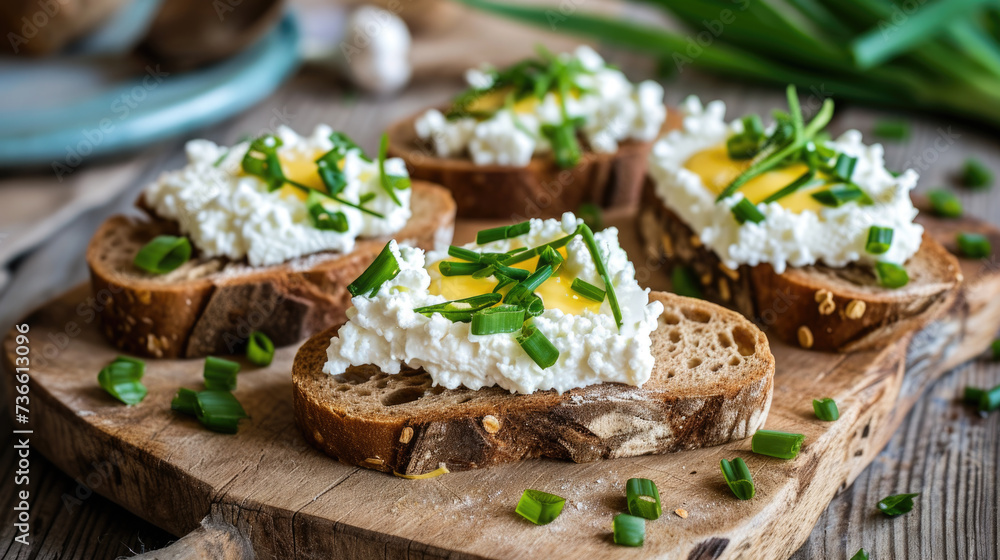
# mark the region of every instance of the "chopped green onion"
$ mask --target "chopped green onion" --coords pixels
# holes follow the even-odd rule
[[[553,269],[551,265],[546,265],[539,268],[529,276],[511,289],[504,298],[504,302],[516,304],[527,296],[531,294],[546,280],[552,275]]]
[[[823,180],[815,178],[815,171],[808,170],[787,186],[770,195],[762,201],[765,204],[777,201],[787,196],[792,194],[802,188],[810,188],[823,183]]]
[[[145,361],[123,356],[118,356],[115,360],[100,370],[98,377],[99,384],[108,394],[127,405],[135,405],[142,401],[148,393],[147,389],[141,382],[145,369]]]
[[[751,446],[754,453],[765,455],[782,459],[794,459],[798,454],[805,439],[804,434],[795,434],[769,430],[759,430],[752,436]]]
[[[909,281],[909,277],[905,268],[899,265],[892,263],[880,261],[875,264],[875,271],[877,280],[880,286],[887,288],[894,289],[905,286]]]
[[[334,212],[327,209],[324,205],[324,196],[315,190],[311,190],[308,195],[305,203],[311,219],[312,224],[316,229],[337,231],[342,233],[348,230],[348,221],[346,215],[342,212],[338,211]]]
[[[554,162],[563,169],[574,167],[579,161],[581,156],[581,150],[577,135],[576,127],[574,121],[565,121],[558,124],[546,124],[541,126],[541,133],[550,141]]]
[[[850,560],[869,560],[869,555],[864,548],[861,548],[852,556]]]
[[[190,242],[186,237],[163,235],[156,237],[141,248],[135,256],[133,263],[136,267],[154,274],[163,274],[174,270],[189,260],[191,255],[192,249]]]
[[[535,317],[541,315],[544,311],[544,306],[540,297],[535,294],[531,294],[526,297],[520,302],[520,306],[524,309],[527,315],[531,317]]]
[[[326,187],[328,195],[338,195],[346,186],[348,181],[346,175],[340,167],[340,162],[344,159],[345,153],[335,148],[323,155],[315,161],[317,168],[317,172]]]
[[[820,420],[828,422],[835,421],[839,418],[839,410],[835,401],[831,398],[825,398],[818,400],[813,400],[814,413]]]
[[[889,250],[893,239],[893,229],[887,227],[871,226],[866,244],[866,251],[871,254],[883,254]]]
[[[690,267],[678,265],[672,269],[671,277],[674,293],[683,296],[703,299],[703,297],[696,272]]]
[[[348,291],[354,296],[365,294],[369,297],[373,297],[384,283],[396,277],[401,269],[391,249],[391,240],[365,271],[348,286]]]
[[[737,222],[743,224],[748,221],[755,223],[759,223],[765,220],[764,214],[758,209],[756,205],[751,202],[747,198],[743,198],[731,208],[731,210]]]
[[[503,296],[497,293],[488,293],[427,306],[415,308],[414,312],[429,316],[438,313],[454,322],[471,322],[474,314],[478,311],[491,307],[500,302]]]
[[[510,267],[504,265],[496,264],[491,267],[494,271],[496,273],[519,282],[525,280],[530,276],[531,272],[525,269]],[[474,274],[475,278],[478,275]]]
[[[544,334],[533,325],[527,325],[517,337],[517,342],[525,352],[541,369],[545,369],[555,364],[559,355],[559,351],[548,339]]]
[[[823,205],[834,207],[838,207],[844,204],[852,201],[856,201],[860,204],[871,204],[872,200],[861,188],[856,185],[848,183],[849,184],[838,184],[834,185],[828,189],[811,193],[812,197]]]
[[[985,390],[967,386],[964,391],[964,399],[967,403],[972,404],[977,406],[979,411],[988,413],[1000,408],[1000,385],[989,390]]]
[[[606,295],[604,290],[579,278],[575,278],[571,285],[571,289],[575,292],[588,299],[598,302],[603,302]]]
[[[755,494],[755,487],[750,473],[745,461],[741,458],[736,458],[731,461],[725,459],[721,459],[720,466],[725,481],[735,496],[741,500],[749,500],[753,498]]]
[[[645,534],[645,519],[631,515],[622,513],[615,516],[613,520],[613,537],[614,543],[622,546],[639,547],[643,546]]]
[[[970,386],[966,386],[964,390],[963,396],[963,400],[968,404],[979,405],[982,397],[986,392],[985,390]]]
[[[546,265],[551,266],[554,273],[565,260],[561,253],[551,247],[546,247],[541,253],[537,262],[536,270]]]
[[[475,251],[461,247],[450,245],[448,251],[448,255],[455,258],[473,263],[479,263],[481,258],[481,254]]]
[[[948,191],[940,189],[929,191],[928,194],[932,213],[940,217],[955,218],[961,217],[963,213],[963,208],[961,202],[955,195]]]
[[[991,343],[991,347],[992,359],[995,361],[1000,361],[1000,339],[996,339]]]
[[[556,495],[532,489],[525,490],[516,507],[515,511],[520,515],[534,524],[539,525],[544,525],[550,523],[559,516],[565,504],[565,499]]]
[[[277,153],[277,148],[282,146],[282,141],[275,135],[264,135],[251,141],[247,151],[241,163],[241,168],[246,174],[256,176],[266,183],[270,191],[278,190],[287,181],[280,166],[280,160]]]
[[[600,231],[603,227],[603,214],[601,209],[598,205],[591,203],[584,203],[579,208],[577,212],[578,217],[583,218],[584,223],[594,231]]]
[[[273,360],[275,349],[274,345],[270,338],[260,331],[253,331],[249,337],[246,354],[248,361],[259,367],[265,367],[271,364]]]
[[[993,174],[991,170],[978,160],[973,158],[970,158],[965,161],[962,174],[962,184],[971,188],[984,188],[992,186],[993,180]]]
[[[486,229],[482,230],[477,233],[476,243],[480,245],[495,241],[517,237],[525,234],[530,231],[530,220],[516,224]]]
[[[203,425],[213,431],[224,433],[237,433],[239,420],[248,417],[240,403],[229,391],[215,390],[206,390],[197,393],[197,401],[196,416]]]
[[[758,153],[760,148],[761,143],[759,139],[752,138],[744,134],[734,134],[727,139],[726,145],[729,158],[733,160],[743,160],[750,159]]]
[[[902,494],[889,496],[881,500],[877,504],[879,511],[888,516],[893,517],[907,513],[913,509],[914,505],[913,498],[919,496],[919,493],[914,493],[910,494]]]
[[[525,309],[518,306],[504,304],[494,307],[484,309],[472,315],[471,324],[471,334],[478,335],[486,335],[516,332],[521,330],[525,317]]]
[[[171,403],[171,409],[180,412],[194,416],[197,414],[197,392],[186,388],[180,388]]]
[[[391,176],[386,173],[385,168],[385,161],[387,156],[388,144],[388,133],[383,133],[381,140],[378,161],[378,168],[381,186],[397,206],[402,206],[401,202],[395,193],[395,190],[408,188],[410,185],[410,181],[408,177],[396,176]]]
[[[903,120],[882,120],[875,123],[873,129],[873,133],[877,136],[885,139],[896,140],[904,140],[908,138],[910,133],[910,128],[908,123]]]
[[[957,236],[957,242],[960,254],[967,258],[988,258],[992,252],[990,241],[984,234],[961,232]]]
[[[643,478],[630,478],[626,484],[626,493],[628,509],[630,514],[647,519],[654,520],[659,518],[662,514],[662,510],[660,498],[657,486],[653,481]]]
[[[205,387],[210,390],[220,390],[231,391],[235,389],[237,384],[237,375],[240,369],[240,365],[236,362],[219,358],[212,356],[208,356],[205,360],[203,372]]]
[[[483,265],[479,263],[468,262],[443,261],[439,263],[439,270],[443,276],[449,277],[452,276],[467,276],[472,275],[484,269]]]
[[[605,289],[612,312],[617,326],[620,330],[623,324],[621,311],[613,283],[607,270],[604,259],[601,255],[595,240],[593,233],[589,227],[582,225],[578,229],[591,256],[597,270],[605,285]]]

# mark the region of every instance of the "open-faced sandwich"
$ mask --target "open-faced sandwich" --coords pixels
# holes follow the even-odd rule
[[[565,211],[576,211],[584,202],[605,206],[634,205],[638,200],[650,145],[660,132],[666,117],[662,87],[652,80],[633,85],[622,72],[606,64],[593,49],[581,45],[573,55],[542,52],[538,59],[529,59],[504,69],[486,68],[467,72],[468,89],[443,110],[431,109],[389,127],[390,154],[403,158],[413,177],[441,184],[452,191],[461,217],[492,218],[515,221],[535,217],[558,217]]]
[[[913,221],[917,214],[909,196],[919,177],[912,169],[896,175],[885,168],[882,145],[865,145],[855,129],[832,141],[822,130],[832,117],[833,105],[828,99],[810,122],[804,122],[794,88],[788,88],[789,112],[775,112],[775,123],[766,129],[755,114],[730,123],[724,121],[725,105],[718,100],[703,107],[696,98],[688,98],[683,107],[683,128],[668,133],[654,146],[639,227],[649,252],[667,259],[676,288],[734,307],[783,340],[817,350],[853,351],[884,345],[923,325],[948,306],[962,277],[956,259]]]
[[[390,242],[371,266],[350,286],[354,297],[347,321],[315,336],[300,349],[293,366],[295,419],[309,442],[343,462],[379,470],[414,475],[434,470],[442,463],[449,469],[469,469],[540,456],[578,461],[658,453],[718,444],[752,435],[765,422],[771,399],[774,363],[765,335],[741,315],[707,302],[640,288],[614,227],[595,233],[569,212],[560,219],[536,220],[480,231],[476,243],[431,253]]]
[[[113,216],[101,226],[90,243],[87,254],[94,292],[106,336],[122,350],[140,355],[167,358],[237,353],[253,331],[261,331],[278,346],[292,343],[343,319],[351,300],[346,286],[369,265],[390,237],[421,248],[447,247],[453,233],[455,204],[446,190],[419,180],[411,183],[401,159],[385,159],[385,141],[378,159],[368,158],[347,136],[320,125],[311,136],[300,136],[288,128],[227,148],[205,140],[190,141],[187,146],[189,162],[184,168],[165,173],[144,191],[137,204],[147,214],[141,217]]]

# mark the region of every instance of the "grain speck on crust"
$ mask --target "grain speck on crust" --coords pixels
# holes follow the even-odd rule
[[[501,426],[500,422],[498,418],[492,415],[488,415],[483,418],[482,423],[484,428],[488,433],[493,434],[497,433],[500,430]]]
[[[729,286],[725,278],[719,277],[718,287],[719,295],[722,301],[728,302],[731,298],[731,294]]]
[[[661,241],[663,253],[667,258],[673,258],[674,254],[674,250],[673,241],[671,237],[666,233],[661,234]]]
[[[695,248],[702,246],[702,242],[699,236],[696,235],[692,235],[689,241],[691,246]]]
[[[405,444],[409,443],[411,441],[413,434],[413,429],[408,426],[403,428],[402,432],[399,439],[399,442]]]
[[[739,271],[730,268],[721,262],[717,265],[720,271],[732,280],[735,281],[739,279]]]
[[[864,314],[866,310],[866,302],[859,300],[852,300],[846,305],[845,314],[849,319],[860,319]]]
[[[808,326],[803,325],[799,327],[797,334],[798,340],[801,347],[807,349],[812,347],[814,342],[814,338],[812,333]]]
[[[833,295],[830,291],[824,289],[820,289],[815,292],[814,297],[816,302],[820,303],[829,299],[832,299]]]
[[[824,300],[820,302],[818,310],[821,315],[829,315],[833,313],[836,309],[836,304],[832,298]]]
[[[674,512],[677,516],[683,519],[685,519],[688,517],[688,513],[685,509],[679,508],[674,511]]]
[[[364,462],[370,464],[378,466],[382,466],[384,464],[384,460],[376,457],[377,458],[366,458]]]

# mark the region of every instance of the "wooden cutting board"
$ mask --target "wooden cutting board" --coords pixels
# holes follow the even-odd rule
[[[983,351],[1000,325],[1000,266],[992,260],[963,262],[966,286],[949,312],[912,337],[878,351],[848,356],[810,352],[772,341],[776,361],[775,392],[767,428],[806,434],[806,443],[797,459],[785,461],[750,454],[748,440],[703,450],[581,464],[543,460],[413,481],[343,465],[308,447],[292,422],[290,368],[295,348],[280,349],[271,367],[258,369],[245,362],[236,394],[250,415],[236,436],[207,432],[194,419],[170,411],[169,404],[178,387],[200,388],[203,361],[148,361],[145,381],[150,393],[138,406],[125,407],[104,393],[96,381],[97,372],[118,354],[99,334],[88,288],[78,287],[26,318],[30,363],[30,423],[31,446],[79,481],[101,480],[90,487],[140,516],[184,538],[163,551],[148,553],[142,558],[518,558],[530,556],[544,558],[784,558],[794,552],[807,537],[821,512],[877,455],[925,387],[945,371]],[[659,485],[665,514],[648,525],[644,549],[621,548],[611,543],[611,517],[625,509],[624,482],[631,477],[651,478]],[[515,515],[514,506],[526,487],[566,496],[566,509],[555,522],[538,528]],[[757,497],[745,503],[734,499],[721,478],[718,461],[738,456],[746,458],[757,486]],[[639,252],[632,219],[614,219],[641,275],[654,288],[663,286],[662,273]],[[986,231],[1000,248],[1000,232],[980,222],[924,219],[925,226],[952,249],[955,231]],[[813,417],[812,398],[833,397],[842,411],[839,421],[824,424]],[[5,385],[10,386],[17,343],[13,332],[4,342]],[[457,239],[468,239],[479,224],[460,224]],[[687,519],[670,513],[679,508],[687,511]]]

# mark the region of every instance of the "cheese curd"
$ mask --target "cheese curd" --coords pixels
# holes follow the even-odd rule
[[[393,202],[381,185],[377,162],[364,160],[359,150],[348,151],[342,168],[348,182],[339,196],[353,203],[368,192],[375,196],[365,207],[384,216],[380,218],[334,201],[325,202],[324,207],[333,212],[344,212],[349,228],[344,232],[317,229],[313,224],[302,191],[287,185],[272,192],[262,179],[243,173],[241,163],[250,143],[245,141],[229,148],[204,140],[192,140],[185,145],[189,163],[182,169],[163,173],[144,193],[144,202],[158,217],[179,222],[180,230],[205,257],[224,257],[234,260],[246,259],[251,266],[268,266],[321,251],[351,252],[358,237],[386,236],[399,231],[410,218],[410,189],[395,190],[402,206]],[[280,127],[276,134],[284,144],[277,149],[284,173],[290,179],[311,187],[325,190],[314,161],[333,148],[330,126],[318,125],[310,136],[300,136],[287,127]],[[386,173],[397,176],[408,176],[402,159],[392,158],[385,161]]]
[[[455,157],[467,154],[478,165],[526,166],[533,155],[548,153],[552,147],[541,133],[541,127],[546,124],[560,124],[563,118],[559,94],[550,91],[540,100],[533,98],[523,99],[510,108],[502,108],[503,96],[494,95],[501,92],[484,93],[483,99],[496,103],[489,110],[497,109],[493,115],[483,120],[466,117],[449,120],[437,109],[428,110],[414,123],[418,137],[430,141],[440,157]],[[582,74],[576,81],[579,91],[565,100],[569,118],[583,118],[582,132],[593,152],[611,153],[617,151],[619,142],[629,139],[652,141],[659,132],[666,116],[663,86],[651,80],[632,85],[621,71],[607,66],[598,53],[588,46],[579,46],[573,55],[560,55],[566,58],[573,56],[590,74]],[[480,70],[470,70],[465,77],[469,85],[477,90],[492,87],[492,76]]]
[[[668,133],[654,145],[650,158],[650,174],[655,181],[657,195],[673,211],[717,254],[726,266],[736,269],[740,264],[755,265],[769,262],[779,274],[788,266],[799,267],[821,262],[833,267],[841,267],[853,262],[885,261],[902,264],[918,251],[924,229],[913,221],[917,213],[908,194],[917,184],[918,174],[910,169],[895,177],[885,168],[882,145],[864,145],[860,131],[852,130],[827,144],[830,148],[858,159],[852,179],[874,200],[874,205],[862,205],[852,201],[837,207],[821,206],[805,193],[757,206],[766,218],[760,223],[747,222],[741,225],[735,219],[730,209],[745,197],[742,191],[718,203],[716,185],[706,185],[705,173],[697,173],[688,168],[692,158],[724,145],[729,135],[742,131],[742,122],[725,123],[725,103],[714,101],[703,107],[698,98],[690,97],[683,104],[683,127]],[[870,226],[892,227],[894,234],[889,251],[878,256],[867,253],[865,248]]]
[[[560,392],[603,382],[617,382],[638,386],[649,379],[653,365],[650,336],[664,307],[657,301],[649,302],[648,289],[639,288],[633,267],[619,244],[615,227],[594,234],[600,250],[606,261],[623,313],[623,327],[618,329],[607,301],[576,313],[567,313],[546,300],[545,291],[538,290],[547,308],[532,322],[560,352],[556,364],[543,370],[520,348],[515,333],[472,335],[470,323],[454,322],[438,314],[427,317],[413,309],[449,301],[434,287],[442,278],[436,266],[447,254],[389,245],[402,270],[394,279],[383,284],[374,297],[354,296],[347,322],[331,340],[324,372],[337,375],[353,365],[373,364],[388,374],[400,373],[401,364],[424,369],[438,385],[451,389],[463,386],[472,389],[497,385],[516,394],[553,389]],[[581,221],[566,213],[561,220],[531,220],[531,230],[523,236],[482,245],[468,244],[466,248],[490,252],[505,252],[515,248],[539,246],[573,232]],[[560,270],[560,279],[579,278],[600,287],[604,286],[584,242],[578,236],[565,247],[566,259]]]

